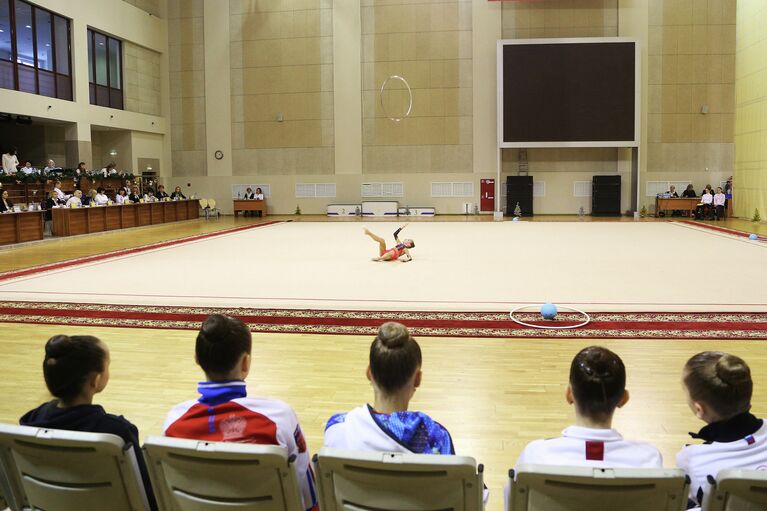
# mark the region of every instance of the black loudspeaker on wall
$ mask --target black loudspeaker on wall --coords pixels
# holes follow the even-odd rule
[[[507,176],[507,201],[506,216],[512,216],[518,202],[523,216],[533,216],[533,176]]]
[[[621,204],[621,176],[593,176],[592,183],[592,216],[621,216],[620,208]]]

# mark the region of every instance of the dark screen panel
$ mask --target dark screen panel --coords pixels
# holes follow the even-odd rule
[[[635,43],[573,43],[504,45],[503,51],[503,142],[574,142],[597,141],[633,141],[635,137]]]

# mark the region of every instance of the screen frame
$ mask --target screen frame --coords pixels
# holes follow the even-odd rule
[[[636,38],[614,37],[605,37],[601,38],[563,38],[519,39],[502,39],[497,41],[497,148],[567,148],[590,147],[639,147],[641,143],[641,96],[642,60],[640,43]],[[503,80],[504,70],[503,62],[504,46],[511,45],[581,44],[592,44],[595,43],[633,43],[635,51],[635,92],[634,115],[634,140],[616,141],[586,141],[508,142],[504,141],[503,116],[504,84]]]

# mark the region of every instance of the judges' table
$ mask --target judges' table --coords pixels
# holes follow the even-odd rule
[[[53,228],[53,236],[68,236],[92,233],[192,219],[199,218],[199,199],[105,206],[72,208],[52,208]]]
[[[689,198],[686,197],[682,198],[664,198],[656,197],[656,215],[662,211],[688,210],[692,216],[701,199],[697,197]]]
[[[266,200],[237,199],[233,199],[233,209],[235,217],[237,217],[240,211],[260,211],[262,214],[262,216],[266,216]]]
[[[28,212],[8,213],[0,213],[0,245],[4,245],[43,239],[43,211],[26,211]]]

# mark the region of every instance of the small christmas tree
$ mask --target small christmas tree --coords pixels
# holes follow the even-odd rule
[[[578,213],[580,217],[583,217],[585,215],[585,211],[583,206],[581,206]]]
[[[522,211],[518,201],[517,203],[514,210],[514,216],[519,217],[523,216],[522,215]]]
[[[295,215],[301,215],[301,211],[300,206],[297,205],[295,212]]]
[[[754,213],[752,220],[755,222],[759,222],[761,221],[761,217],[757,207]]]
[[[646,217],[648,212],[647,209],[646,205],[643,205],[640,211],[640,217],[644,218],[645,217]]]

